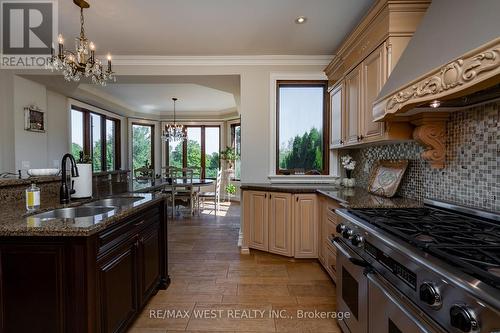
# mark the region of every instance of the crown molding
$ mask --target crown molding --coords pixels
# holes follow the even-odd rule
[[[334,56],[328,55],[255,55],[221,56],[151,56],[129,55],[117,55],[112,57],[114,66],[261,66],[284,65],[293,65],[297,66],[304,65],[308,65],[327,66],[332,60]]]

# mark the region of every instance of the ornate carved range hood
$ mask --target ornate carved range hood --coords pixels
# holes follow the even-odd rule
[[[422,157],[430,162],[433,168],[444,168],[445,161],[446,122],[450,111],[457,107],[468,105],[500,97],[500,21],[497,16],[500,11],[500,0],[490,0],[472,1],[468,0],[433,0],[419,27],[412,38],[373,105],[373,114],[375,121],[399,121],[405,118],[416,126],[413,137],[427,148]]]

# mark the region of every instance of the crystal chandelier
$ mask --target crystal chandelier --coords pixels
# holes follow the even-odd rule
[[[179,124],[176,123],[176,104],[177,98],[172,98],[172,99],[174,103],[174,114],[173,123],[169,124],[167,124],[166,128],[163,130],[162,137],[163,140],[172,142],[175,141],[181,141],[186,140],[187,136],[187,134],[183,125]]]
[[[111,55],[107,54],[107,69],[105,70],[103,65],[100,60],[95,57],[95,46],[93,42],[89,41],[85,35],[83,8],[87,9],[91,6],[85,0],[72,0],[80,9],[80,21],[81,27],[80,36],[76,38],[76,51],[72,52],[64,49],[62,34],[59,34],[58,43],[58,53],[56,56],[53,44],[51,57],[46,67],[53,71],[62,71],[65,79],[69,81],[79,82],[82,76],[91,78],[93,83],[105,86],[108,80],[116,81],[111,65]]]

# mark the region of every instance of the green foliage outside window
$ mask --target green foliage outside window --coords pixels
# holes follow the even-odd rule
[[[305,133],[301,136],[298,135],[289,141],[287,145],[280,148],[279,161],[279,166],[281,170],[303,169],[305,171],[315,171],[320,172],[323,168],[323,134],[314,127],[310,131]]]
[[[152,154],[151,127],[147,126],[133,125],[132,136],[132,150],[133,170],[137,169],[141,167],[148,166],[152,165]]]

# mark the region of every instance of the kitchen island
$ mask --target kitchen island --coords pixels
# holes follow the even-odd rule
[[[2,332],[125,332],[150,298],[160,289],[165,289],[170,282],[167,271],[167,228],[164,196],[156,194],[125,194],[98,201],[86,201],[63,206],[52,201],[42,202],[42,208],[33,215],[27,215],[24,206],[20,204],[1,205],[0,210],[0,255],[1,271],[0,280],[1,322]]]

